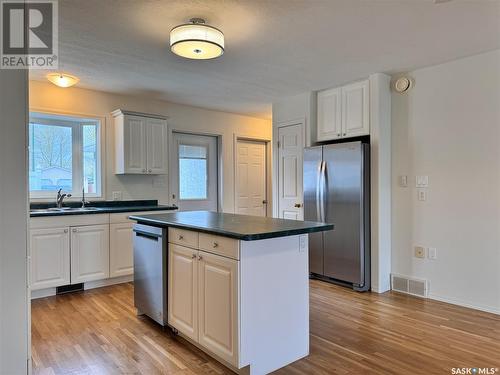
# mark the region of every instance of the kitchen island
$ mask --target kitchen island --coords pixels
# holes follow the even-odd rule
[[[144,235],[149,227],[160,228],[164,231],[159,235],[168,251],[168,324],[189,341],[237,372],[255,374],[266,374],[308,355],[309,351],[309,306],[308,233],[334,229],[330,224],[198,211],[148,215],[130,216],[136,223],[136,235]],[[139,248],[144,241],[137,241]]]

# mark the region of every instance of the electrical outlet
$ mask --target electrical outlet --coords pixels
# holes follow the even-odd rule
[[[122,192],[120,191],[113,191],[112,193],[112,197],[114,201],[117,201],[122,200]]]
[[[425,248],[420,246],[415,246],[414,249],[414,256],[417,258],[425,258]]]
[[[426,201],[427,199],[427,191],[422,189],[419,189],[417,193],[418,195],[418,200],[421,201]]]
[[[433,260],[437,259],[437,249],[432,247],[428,249],[428,258]]]

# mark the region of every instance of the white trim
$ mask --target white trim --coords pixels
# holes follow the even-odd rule
[[[119,284],[133,282],[134,280],[133,275],[128,275],[112,278],[100,280],[92,281],[84,283],[84,290],[88,290],[103,287]],[[56,288],[47,288],[45,289],[35,290],[31,291],[31,300],[48,297],[56,295]]]
[[[459,306],[472,309],[495,314],[500,315],[500,308],[489,306],[473,304],[466,302],[462,300],[446,297],[434,294],[429,293],[427,298],[437,301],[450,304]]]
[[[168,161],[168,172],[170,176],[172,169],[172,160],[170,152],[175,149],[173,142],[173,133],[181,133],[190,135],[211,136],[216,138],[217,148],[217,202],[218,212],[223,212],[223,163],[223,149],[224,139],[222,134],[178,129],[174,128],[167,124],[167,133],[168,145],[167,149]],[[171,205],[176,203],[172,198],[172,190],[171,186],[173,179],[169,177],[168,188],[168,204]]]
[[[97,288],[114,285],[124,283],[133,282],[134,278],[133,274],[131,275],[121,276],[113,278],[98,280],[88,282],[84,283],[84,290],[94,289]]]
[[[272,216],[277,218],[279,215],[279,150],[277,144],[279,140],[279,129],[283,127],[298,125],[302,126],[303,137],[303,141],[302,148],[304,148],[306,143],[306,117],[289,120],[280,122],[273,122],[272,133],[272,155],[276,156],[272,159]]]
[[[234,202],[233,200],[234,208],[234,213],[236,213],[237,201],[236,186],[237,164],[237,145],[238,141],[246,141],[261,142],[265,144],[266,154],[265,169],[266,167],[266,198],[267,202],[266,211],[266,216],[270,218],[273,214],[272,206],[273,207],[272,177],[272,138],[267,137],[247,135],[242,133],[233,133],[233,180]]]
[[[98,153],[97,178],[100,182],[99,194],[93,193],[86,194],[86,198],[92,198],[96,200],[104,200],[106,191],[106,117],[100,115],[76,113],[65,111],[61,111],[36,107],[30,107],[29,113],[28,124],[32,113],[36,113],[44,115],[53,116],[79,118],[93,120],[97,121],[99,130],[98,133]],[[29,193],[31,202],[45,202],[54,200],[55,192],[46,192],[34,191]],[[82,187],[81,182],[72,190],[76,193],[66,201],[79,201],[82,197],[80,193]],[[73,142],[81,142],[80,131],[78,134],[74,134],[73,138]],[[80,162],[74,158],[73,165],[77,164],[77,168],[73,167],[73,170],[79,171]],[[27,140],[27,146],[29,146],[29,140]],[[26,169],[29,173],[29,168]]]

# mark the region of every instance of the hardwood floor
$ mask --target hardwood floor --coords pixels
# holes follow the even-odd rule
[[[453,367],[500,367],[500,316],[433,301],[392,293],[382,294],[356,293],[343,288],[318,281],[311,281],[311,352],[310,356],[276,372],[281,375],[288,374],[450,374]],[[123,284],[69,295],[51,297],[32,301],[32,353],[34,374],[226,374],[233,373],[168,330],[164,331],[147,318],[136,317],[133,305],[133,284]]]

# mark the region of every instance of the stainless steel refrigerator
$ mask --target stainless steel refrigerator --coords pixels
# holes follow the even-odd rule
[[[370,290],[370,174],[369,145],[361,142],[350,142],[306,148],[304,152],[304,210],[305,220],[321,221],[334,224],[334,230],[309,234],[309,268],[311,276],[346,285],[360,291]]]

